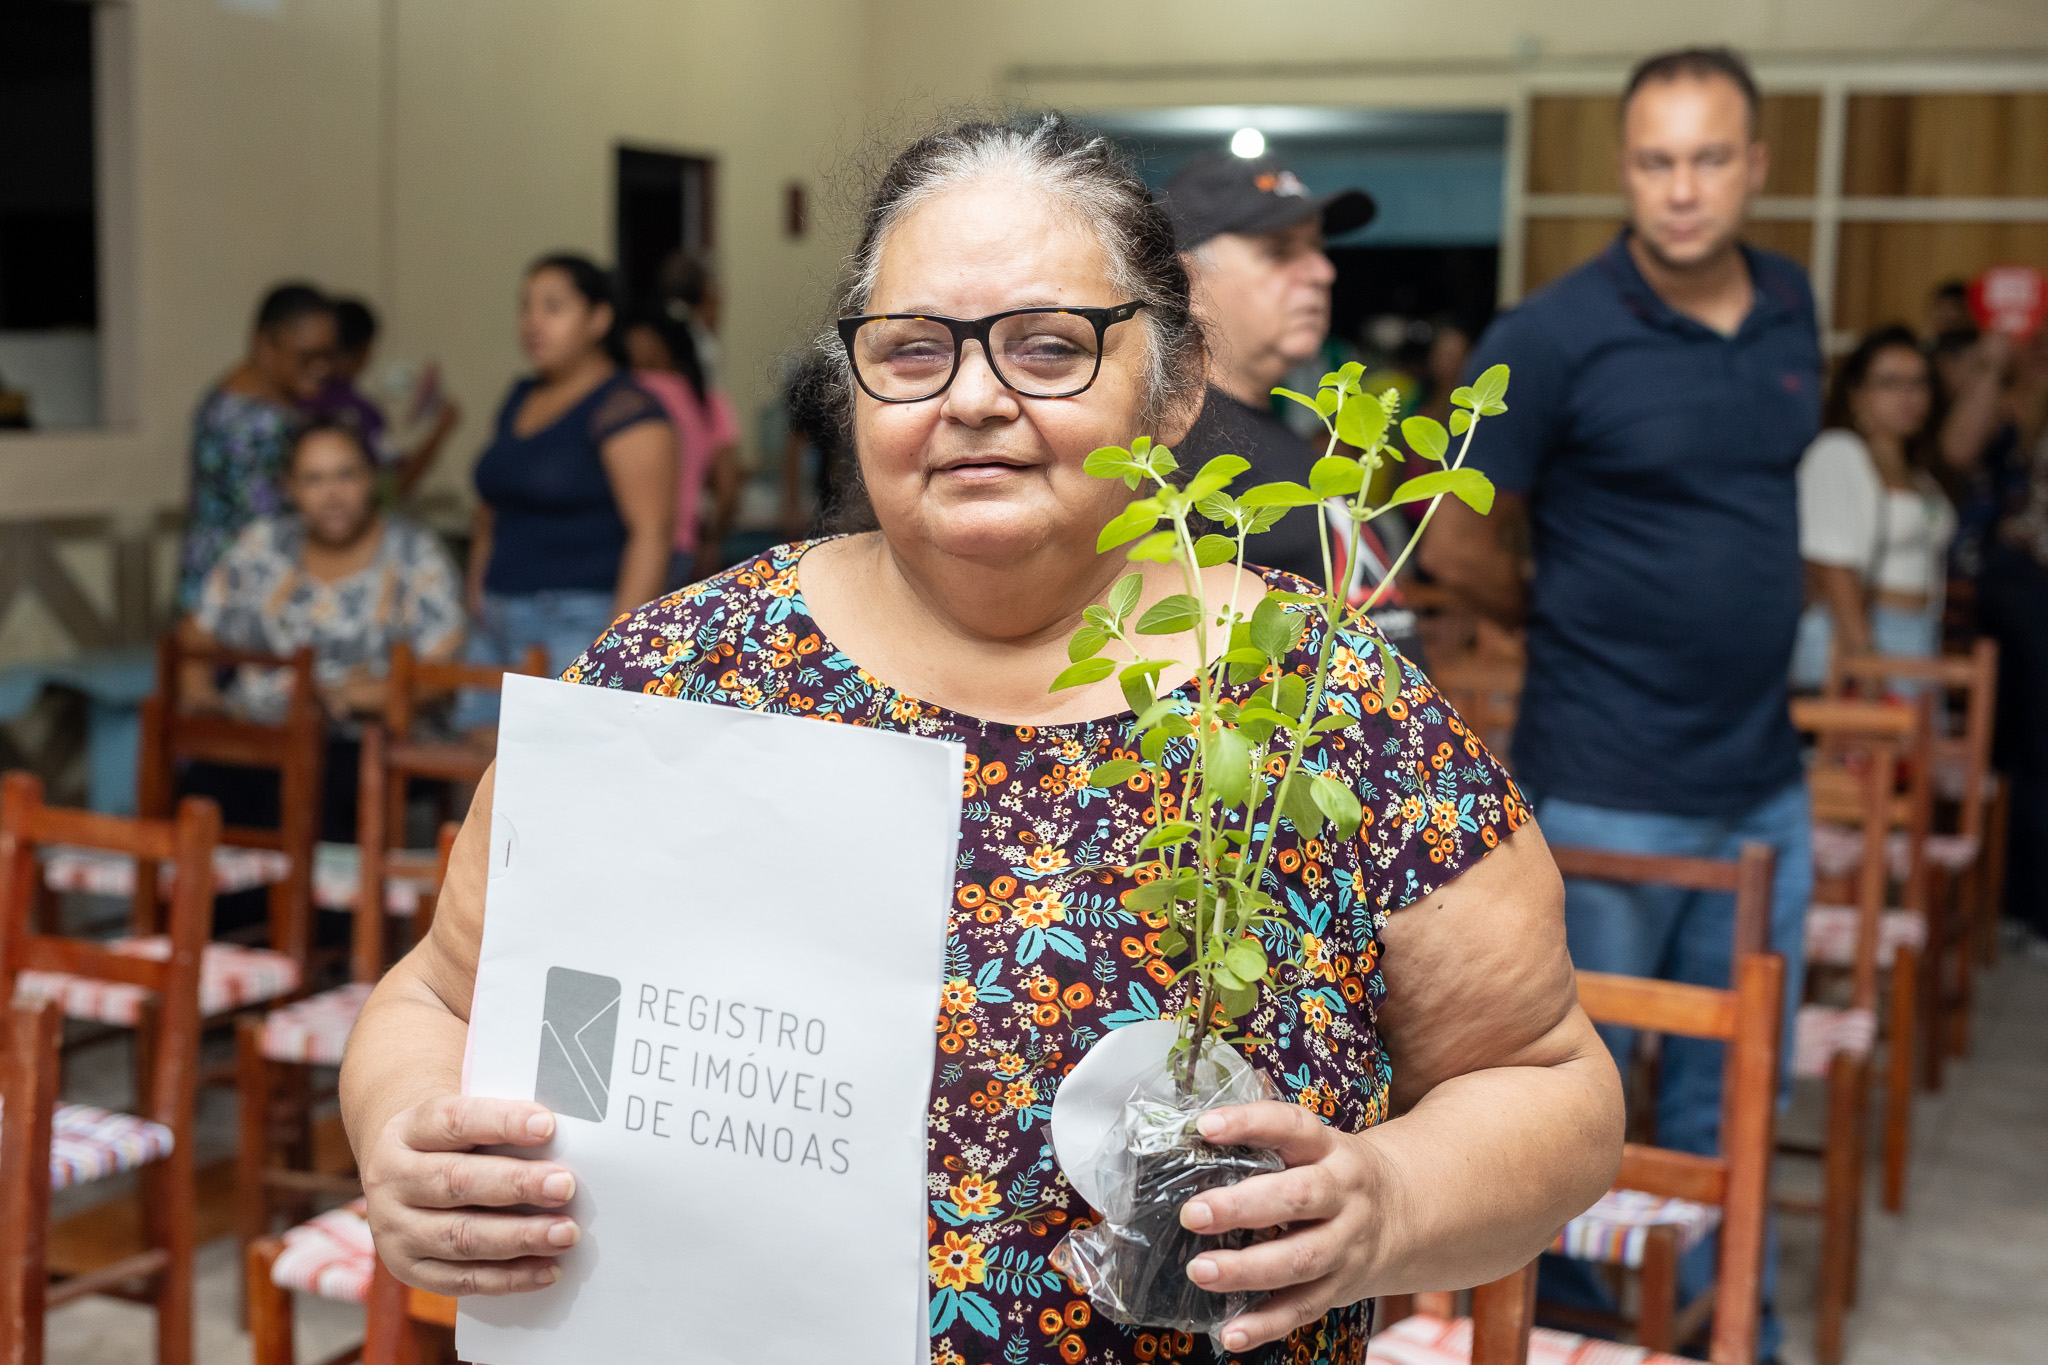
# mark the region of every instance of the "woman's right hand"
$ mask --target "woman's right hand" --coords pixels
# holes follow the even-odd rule
[[[448,1094],[396,1114],[384,1126],[360,1165],[377,1254],[402,1282],[443,1295],[500,1295],[532,1291],[552,1285],[561,1274],[553,1258],[576,1244],[581,1233],[575,1221],[558,1213],[511,1212],[517,1206],[557,1210],[575,1195],[575,1177],[554,1161],[477,1153],[476,1147],[536,1147],[553,1137],[556,1118],[546,1107],[530,1102],[487,1099]]]

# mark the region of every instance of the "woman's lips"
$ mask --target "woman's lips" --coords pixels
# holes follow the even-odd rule
[[[990,460],[961,462],[943,467],[937,472],[942,476],[966,483],[984,483],[997,482],[1027,470],[1030,466],[1021,464]]]

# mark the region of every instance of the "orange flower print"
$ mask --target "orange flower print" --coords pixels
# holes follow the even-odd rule
[[[1006,900],[1016,892],[1018,883],[1015,878],[1007,875],[1003,875],[992,879],[989,885],[989,894],[997,900]]]
[[[1328,1005],[1320,997],[1308,996],[1301,1003],[1302,1017],[1304,1022],[1318,1034],[1325,1033],[1332,1019]]]
[[[1035,972],[1027,987],[1027,991],[1033,999],[1041,1001],[1050,1001],[1056,998],[1059,992],[1058,982],[1042,972]]]
[[[777,574],[762,585],[767,592],[778,598],[792,598],[798,591],[798,578],[794,567]]]
[[[1313,976],[1335,982],[1336,974],[1326,955],[1326,948],[1322,940],[1313,934],[1304,932],[1301,936],[1300,958],[1303,968]]]
[[[963,978],[956,978],[947,981],[942,988],[942,1007],[948,1015],[964,1013],[976,1003],[977,993],[973,984]]]
[[[964,908],[974,908],[979,906],[987,899],[986,892],[979,884],[969,883],[956,890],[956,902]]]
[[[979,1215],[992,1211],[999,1203],[998,1189],[994,1181],[978,1173],[968,1173],[951,1187],[952,1202],[964,1215]]]
[[[1425,808],[1424,803],[1421,798],[1412,796],[1404,799],[1401,806],[1401,818],[1405,824],[1414,824],[1419,822],[1424,818]]]
[[[960,1233],[946,1232],[942,1244],[930,1248],[930,1273],[935,1284],[940,1288],[958,1291],[983,1282],[987,1273],[983,1244]]]
[[[1027,1079],[1011,1083],[1005,1089],[1005,1101],[1011,1109],[1025,1109],[1031,1107],[1036,1097],[1035,1084]]]
[[[1069,1011],[1078,1011],[1086,1008],[1093,1002],[1093,990],[1086,982],[1077,982],[1067,987],[1062,993],[1061,1002]]]
[[[1333,683],[1351,690],[1359,690],[1367,685],[1368,675],[1363,662],[1357,654],[1349,648],[1338,646],[1333,654],[1330,677]]]
[[[1036,872],[1045,873],[1055,873],[1067,867],[1070,859],[1064,849],[1047,846],[1042,846],[1031,851],[1024,859],[1024,865]]]
[[[1057,891],[1047,886],[1025,887],[1012,902],[1014,918],[1026,928],[1045,928],[1064,916],[1064,900]]]
[[[1026,1063],[1020,1055],[1013,1053],[1002,1053],[996,1060],[994,1068],[998,1076],[1007,1078],[1016,1076],[1024,1070]]]

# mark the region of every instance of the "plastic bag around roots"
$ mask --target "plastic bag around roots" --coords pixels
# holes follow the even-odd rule
[[[1266,1149],[1212,1145],[1199,1137],[1196,1122],[1208,1110],[1275,1098],[1275,1090],[1267,1075],[1249,1066],[1226,1044],[1211,1044],[1194,1067],[1193,1084],[1184,1092],[1178,1083],[1183,1059],[1164,1061],[1134,1089],[1104,1141],[1102,1221],[1069,1233],[1051,1253],[1050,1264],[1070,1277],[1100,1313],[1119,1323],[1217,1335],[1225,1322],[1263,1301],[1265,1293],[1214,1293],[1195,1284],[1185,1273],[1189,1261],[1205,1250],[1242,1248],[1255,1239],[1249,1230],[1203,1235],[1188,1231],[1180,1221],[1182,1206],[1198,1193],[1285,1168],[1278,1154]]]

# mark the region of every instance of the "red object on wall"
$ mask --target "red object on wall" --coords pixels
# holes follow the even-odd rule
[[[1969,287],[1968,300],[1972,315],[1982,329],[2021,338],[2030,337],[2040,330],[2048,314],[2048,281],[2039,270],[2029,266],[2009,265],[1990,268],[1976,278]]]

